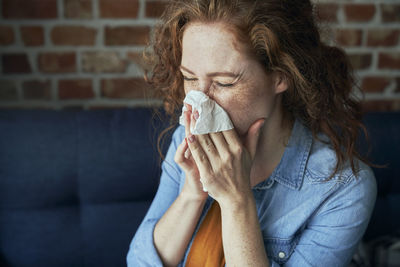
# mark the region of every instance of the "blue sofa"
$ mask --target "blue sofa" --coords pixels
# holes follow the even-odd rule
[[[117,109],[84,111],[0,110],[0,266],[126,266],[126,257],[131,239],[147,210],[158,186],[159,178],[159,159],[155,144],[157,129],[164,127],[158,119],[153,120],[149,109]]]
[[[0,109],[0,266],[126,266],[126,257],[131,239],[145,214],[158,187],[160,171],[160,160],[155,146],[157,135],[166,125],[165,121],[152,117],[151,109],[139,108],[137,109],[113,109],[82,111],[20,110]],[[377,236],[397,232],[400,227],[400,182],[398,178],[400,171],[400,113],[370,113],[364,118],[370,132],[373,146],[372,157],[376,163],[390,163],[388,168],[374,170],[378,179],[379,193],[376,208],[365,238],[371,239]],[[164,153],[169,144],[168,137],[163,147]]]

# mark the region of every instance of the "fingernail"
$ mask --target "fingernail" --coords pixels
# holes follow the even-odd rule
[[[186,113],[185,111],[184,118],[184,122],[186,126],[188,124],[188,120],[186,114]]]
[[[194,135],[190,135],[189,138],[188,138],[190,143],[193,143],[195,140],[195,136]]]

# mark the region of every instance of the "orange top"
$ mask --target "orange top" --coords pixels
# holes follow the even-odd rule
[[[214,201],[201,224],[199,229],[195,237],[189,252],[186,263],[185,267],[224,267],[225,263],[222,240],[222,235],[221,214],[220,207],[217,201]]]

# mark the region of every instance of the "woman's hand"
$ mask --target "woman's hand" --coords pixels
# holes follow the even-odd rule
[[[189,120],[191,112],[191,106],[185,104],[190,111],[184,112],[185,124],[185,133],[186,137],[183,141],[178,147],[174,158],[175,162],[179,165],[186,174],[186,178],[182,193],[186,194],[188,198],[201,201],[205,201],[208,197],[208,193],[203,191],[203,186],[200,180],[200,176],[198,168],[188,148],[188,143],[187,138],[190,134],[190,127]]]
[[[220,206],[234,205],[239,204],[241,200],[246,200],[248,196],[252,195],[250,177],[250,173],[252,164],[256,151],[260,129],[264,123],[264,119],[259,119],[251,125],[245,138],[243,144],[234,129],[226,131],[195,136],[190,133],[190,128],[187,127],[186,136],[190,150],[199,174],[201,183],[206,187],[210,195],[219,202]],[[198,117],[197,111],[192,112],[189,110],[186,115],[186,119],[193,125]]]

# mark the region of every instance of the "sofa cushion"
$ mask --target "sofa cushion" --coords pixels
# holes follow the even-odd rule
[[[369,156],[370,160],[375,164],[386,165],[386,168],[373,168],[374,173],[377,181],[378,194],[374,210],[366,232],[364,236],[364,240],[368,241],[379,236],[392,235],[400,231],[400,181],[399,177],[400,171],[400,112],[374,112],[365,115],[364,120],[366,126],[368,130],[371,146]],[[365,155],[367,152],[367,145],[365,141],[360,143],[360,149]]]
[[[126,266],[125,258],[133,235],[144,216],[158,187],[160,172],[160,161],[154,144],[159,130],[165,128],[165,124],[152,118],[150,109],[116,109],[111,110],[69,111],[30,110],[4,110],[0,112],[0,266]]]

